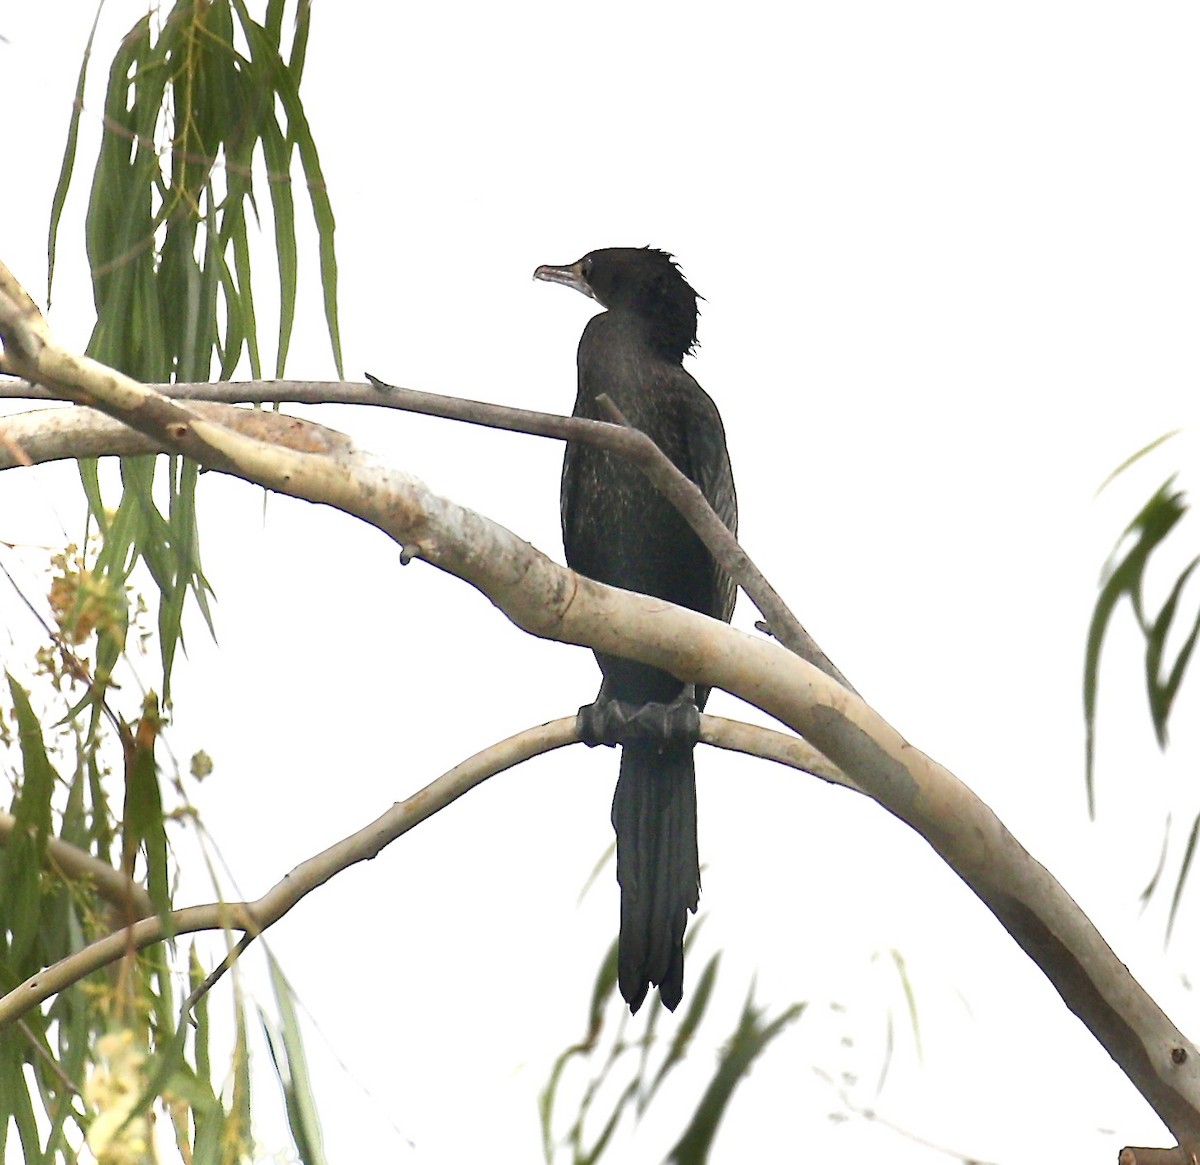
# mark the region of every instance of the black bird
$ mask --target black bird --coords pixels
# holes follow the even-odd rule
[[[665,1006],[673,1011],[682,998],[684,933],[688,911],[696,912],[699,894],[694,747],[708,690],[687,685],[660,669],[597,652],[604,682],[595,703],[579,709],[580,736],[589,744],[621,744],[623,754],[612,810],[621,898],[619,982],[624,999],[635,1013],[654,983]],[[607,309],[586,324],[578,349],[578,391],[573,415],[606,420],[595,398],[606,393],[634,426],[648,434],[683,473],[696,483],[728,528],[736,533],[736,496],[721,418],[712,400],[681,365],[696,344],[697,297],[668,253],[649,248],[611,248],[593,251],[569,267],[539,266],[534,277],[574,287]],[[678,512],[631,462],[587,445],[567,443],[559,500],[566,560],[573,569],[599,582],[661,598],[728,622],[734,609],[736,587]]]

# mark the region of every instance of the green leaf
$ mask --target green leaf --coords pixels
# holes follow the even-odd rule
[[[7,677],[16,717],[22,760],[22,780],[13,811],[15,819],[14,836],[19,832],[34,836],[38,849],[43,851],[45,841],[51,830],[51,798],[59,776],[49,760],[42,735],[41,725],[31,706],[27,693],[9,673]]]
[[[709,959],[702,972],[696,987],[688,992],[688,1006],[673,1035],[666,1055],[638,1107],[639,1114],[645,1111],[661,1084],[670,1072],[685,1059],[693,1039],[708,1009],[719,969],[721,956],[718,952]]]
[[[295,85],[298,89],[306,57],[307,46],[311,25],[311,0],[298,0],[295,21],[292,50],[289,62],[289,70],[292,75]]]
[[[171,907],[167,847],[163,810],[154,745],[160,730],[157,700],[151,692],[145,700],[142,718],[134,732],[133,760],[129,771],[124,812],[126,853],[139,848],[144,852],[147,865],[147,887],[152,902],[163,923],[167,938],[173,934],[170,917]]]
[[[914,989],[904,957],[900,951],[890,947],[887,952],[888,957],[895,970],[902,989],[910,1028],[913,1038],[918,1063],[923,1063],[923,1052],[918,1008]]]
[[[719,1124],[738,1084],[747,1076],[753,1063],[784,1028],[802,1013],[804,1004],[793,1004],[770,1022],[763,1023],[761,1011],[754,1007],[752,990],[746,1000],[738,1027],[722,1054],[717,1068],[689,1124],[666,1158],[672,1165],[701,1165],[706,1162]]]
[[[197,999],[191,1011],[193,1030],[193,1040],[194,1058],[197,1073],[207,1081],[211,1076],[210,1047],[210,1032],[208,1006],[208,996],[207,991]],[[189,989],[193,992],[205,981],[206,974],[193,944],[189,952]]]
[[[15,1123],[22,1148],[21,1161],[26,1165],[52,1165],[42,1153],[35,1113],[29,1088],[21,1069],[20,1060],[16,1053],[16,1041],[9,1039],[12,1055],[7,1054],[0,1058],[0,1091],[5,1095],[0,1104],[0,1115],[4,1116],[3,1123],[7,1127],[9,1117]],[[0,1134],[0,1154],[4,1151],[3,1134]]]
[[[283,185],[283,176],[290,172],[291,150],[293,143],[298,149],[317,231],[322,286],[327,328],[338,376],[344,376],[337,308],[337,264],[334,243],[335,221],[319,156],[298,91],[299,75],[285,64],[263,29],[251,19],[243,0],[233,0],[244,33],[250,45],[252,57],[268,70],[277,96],[287,117],[285,143],[288,167],[277,171],[279,187]],[[281,376],[292,324],[292,312],[281,311],[279,352],[277,356],[277,375]],[[285,271],[281,263],[281,298],[286,304]],[[277,164],[268,152],[268,166],[274,170]],[[277,225],[277,246],[280,211],[278,205],[275,210]],[[303,52],[295,61],[297,69],[302,65]],[[285,199],[290,206],[291,195],[289,190]],[[273,184],[272,193],[274,198],[277,187]],[[263,137],[266,148],[269,134]]]
[[[919,1018],[919,1014],[912,982],[907,970],[905,960],[899,951],[892,949],[891,954],[899,976],[903,990],[918,1063],[923,1064],[923,1051]]]
[[[1086,640],[1084,675],[1085,753],[1085,775],[1089,815],[1094,816],[1095,805],[1094,774],[1096,711],[1099,668],[1103,645],[1114,611],[1122,598],[1129,598],[1139,625],[1145,632],[1149,630],[1144,614],[1143,585],[1147,560],[1187,511],[1183,491],[1172,489],[1175,480],[1173,475],[1164,482],[1128,525],[1105,567],[1103,584],[1094,609]],[[1122,556],[1121,551],[1131,540],[1131,544]]]
[[[80,117],[83,110],[85,84],[97,27],[105,0],[100,0],[96,12],[85,48],[79,71],[59,177],[53,196],[48,232],[47,253],[47,310],[50,306],[56,257],[57,235],[73,172],[77,148]]]
[[[193,1158],[196,1165],[203,1163],[218,1165],[222,1160],[221,1144],[226,1114],[214,1094],[211,1105],[205,1092],[201,1091],[199,1097],[202,1104],[193,1099],[194,1121]],[[207,994],[202,994],[191,1010],[196,1087],[204,1089],[211,1095],[210,1029]],[[189,986],[193,991],[205,980],[206,976],[193,944],[189,954]]]
[[[626,1088],[619,1098],[610,1116],[590,1150],[577,1158],[579,1165],[592,1165],[603,1155],[613,1135],[626,1108],[636,1095],[637,1082],[633,1081]]]
[[[1165,869],[1170,839],[1172,817],[1168,813],[1164,826],[1159,858],[1155,869],[1150,880],[1139,896],[1140,908],[1143,912],[1151,900]]]
[[[1178,910],[1195,855],[1198,837],[1200,837],[1200,816],[1197,816],[1190,831],[1180,872],[1173,894],[1166,931],[1167,942],[1170,939],[1176,919]]]
[[[0,922],[10,931],[8,957],[14,976],[21,978],[35,968],[29,963],[43,928],[42,874],[46,842],[51,830],[51,800],[58,776],[47,755],[40,724],[21,685],[8,675],[9,690],[15,711],[21,752],[22,776],[13,804],[14,827],[0,862]]]
[[[136,1102],[130,1110],[121,1128],[148,1111],[154,1102],[180,1073],[187,1071],[184,1052],[188,1029],[186,1021],[158,1028],[154,1052],[148,1063],[150,1070],[146,1084]]]
[[[248,1148],[251,1138],[251,1093],[250,1060],[244,1012],[239,1008],[236,1014],[236,1036],[233,1065],[233,1091],[224,1139],[227,1145],[231,1143],[241,1148]]]
[[[184,1063],[173,1070],[164,1082],[164,1089],[187,1102],[197,1114],[208,1114],[219,1110],[219,1103],[208,1080],[194,1072]]]
[[[1096,491],[1097,496],[1119,476],[1138,461],[1180,433],[1182,429],[1174,429],[1158,437],[1123,461],[1120,465],[1109,474]]]
[[[95,856],[112,865],[111,850],[115,837],[107,792],[104,786],[104,776],[95,748],[89,748],[86,763],[88,794],[91,808],[88,834]]]
[[[594,885],[599,876],[610,864],[615,854],[616,847],[615,840],[606,847],[601,856],[592,869],[584,883],[577,899],[577,905],[583,901]]]
[[[270,175],[269,190],[272,203],[276,257],[279,278],[280,312],[275,371],[277,377],[283,376],[295,314],[298,273],[298,256],[295,231],[295,212],[290,174],[291,150],[277,121],[273,117],[267,119],[263,127],[262,146]]]
[[[323,1141],[291,988],[274,958],[268,956],[272,983],[279,1011],[279,1031],[275,1031],[261,1010],[260,1015],[284,1098],[289,1124],[297,1151],[304,1165],[326,1165]]]
[[[538,1107],[543,1150],[546,1161],[552,1162],[554,1154],[552,1120],[562,1076],[568,1065],[577,1058],[584,1058],[593,1051],[603,1030],[605,1011],[616,992],[618,973],[618,944],[615,938],[600,965],[593,988],[589,1005],[588,1030],[583,1040],[566,1048],[555,1060],[550,1076],[538,1099]]]
[[[923,1063],[923,1052],[918,1011],[914,989],[903,954],[894,948],[889,948],[886,952],[888,961],[895,971],[900,983],[904,998],[908,1019],[918,1063]],[[876,1097],[881,1093],[889,1074],[895,1049],[895,1020],[893,1007],[889,1004],[887,1009],[884,1053],[876,1086]],[[884,952],[876,952],[871,958],[875,963]]]
[[[1200,611],[1165,680],[1161,676],[1162,657],[1166,649],[1166,642],[1173,626],[1180,595],[1200,560],[1199,556],[1189,564],[1177,579],[1159,614],[1146,632],[1147,643],[1145,664],[1146,680],[1152,720],[1159,746],[1165,748],[1167,741],[1168,722],[1176,694],[1191,656],[1200,627]]]

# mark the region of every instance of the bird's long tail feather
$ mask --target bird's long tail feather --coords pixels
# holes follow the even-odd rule
[[[617,841],[617,874],[621,889],[621,917],[619,947],[619,983],[622,996],[636,1013],[652,983],[658,986],[663,1004],[673,1011],[683,995],[683,938],[688,911],[696,912],[699,894],[695,772],[692,745],[663,747],[640,742],[623,746],[620,771],[612,808],[612,819]]]

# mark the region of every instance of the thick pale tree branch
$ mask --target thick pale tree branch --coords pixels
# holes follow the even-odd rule
[[[1155,1148],[1125,1147],[1119,1154],[1118,1165],[1196,1165],[1196,1158],[1181,1147],[1177,1146],[1169,1149]]]
[[[574,715],[525,730],[470,757],[357,832],[301,863],[256,901],[218,902],[180,909],[171,914],[172,934],[233,929],[252,939],[278,921],[302,899],[351,865],[374,858],[389,844],[490,777],[541,754],[578,742]],[[19,1019],[22,1015],[95,971],[122,958],[130,949],[141,949],[166,938],[161,918],[152,915],[94,942],[38,973],[0,999],[0,1030]],[[705,715],[701,717],[701,740],[714,746],[772,760],[850,788],[856,787],[804,741],[768,729]],[[204,985],[209,988],[219,975],[213,974]],[[228,958],[219,969],[226,970],[233,960]],[[64,845],[51,840],[51,848]]]
[[[168,443],[132,429],[104,413],[85,407],[40,409],[0,418],[0,470],[84,457],[127,456],[173,451]],[[344,435],[317,424],[277,412],[243,408],[234,405],[190,400],[183,402],[194,415],[217,423],[242,434],[297,451],[333,455],[352,452],[352,444]]]
[[[312,501],[333,506],[373,524],[412,553],[474,585],[522,629],[544,638],[585,646],[660,667],[684,681],[722,688],[764,710],[804,737],[872,798],[921,834],[990,909],[1130,1078],[1171,1131],[1186,1154],[1200,1158],[1200,1054],[1139,985],[1062,886],[1024,850],[987,806],[946,770],[906,741],[862,700],[800,657],[776,645],[659,600],[602,586],[560,566],[496,523],[433,493],[416,478],[345,449],[329,456],[285,450],[228,430],[104,367],[54,346],[39,314],[6,270],[0,267],[0,337],[5,341],[8,370],[98,408],[212,468]]]

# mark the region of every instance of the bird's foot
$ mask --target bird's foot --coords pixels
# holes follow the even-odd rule
[[[581,741],[591,747],[598,745],[612,746],[647,741],[663,745],[676,744],[695,744],[699,739],[699,712],[690,694],[684,693],[670,703],[633,703],[610,698],[602,698],[579,709],[576,720],[576,729]]]

